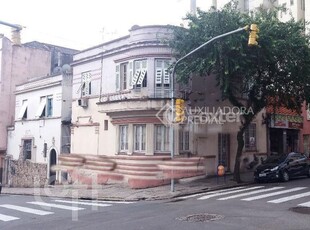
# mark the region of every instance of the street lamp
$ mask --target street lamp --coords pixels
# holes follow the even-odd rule
[[[175,111],[174,104],[174,100],[175,96],[174,91],[174,83],[176,68],[178,64],[186,58],[202,48],[214,41],[227,36],[233,34],[246,30],[248,30],[249,26],[247,24],[247,26],[228,32],[217,36],[204,43],[184,56],[177,60],[173,67],[171,81],[171,109],[172,113],[171,115],[172,121],[170,124],[170,139],[169,144],[170,142],[171,159],[175,158],[174,157],[174,150],[175,152],[174,145],[174,141],[175,137],[174,132],[173,126],[174,128],[174,114],[175,116],[174,109]],[[172,172],[171,185],[171,192],[174,192],[175,190],[173,174]]]

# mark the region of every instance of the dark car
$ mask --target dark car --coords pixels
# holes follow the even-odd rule
[[[293,153],[286,154],[274,155],[270,156],[260,165],[256,169],[254,173],[254,178],[256,182],[276,180],[289,181],[290,178],[302,176],[306,176],[310,177],[310,162],[308,157],[302,153],[298,153],[292,152]]]

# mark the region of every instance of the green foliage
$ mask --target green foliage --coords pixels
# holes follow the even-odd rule
[[[185,83],[189,80],[189,76],[196,75],[206,77],[211,74],[216,74],[218,86],[222,93],[222,99],[227,99],[235,106],[253,107],[255,114],[268,105],[282,106],[299,111],[304,100],[310,101],[310,59],[309,36],[305,35],[304,30],[305,26],[303,22],[297,22],[293,20],[282,22],[278,19],[279,12],[286,9],[278,8],[268,11],[262,9],[250,14],[241,13],[233,1],[221,10],[199,11],[197,16],[187,15],[189,23],[188,28],[174,27],[174,38],[169,43],[178,59],[212,38],[219,35],[256,22],[260,30],[257,47],[247,47],[249,32],[241,32],[218,40],[198,51],[181,62],[176,69],[178,80]],[[249,121],[254,117],[244,118]],[[246,99],[240,97],[247,94]]]

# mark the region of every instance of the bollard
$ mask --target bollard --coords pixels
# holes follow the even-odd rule
[[[225,167],[221,164],[219,164],[217,168],[217,182],[218,184],[219,177],[224,177],[224,181],[226,184],[226,182]]]

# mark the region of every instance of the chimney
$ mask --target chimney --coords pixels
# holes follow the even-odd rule
[[[13,44],[16,45],[21,45],[21,38],[20,33],[21,29],[16,28],[12,28],[11,30],[12,40]]]

